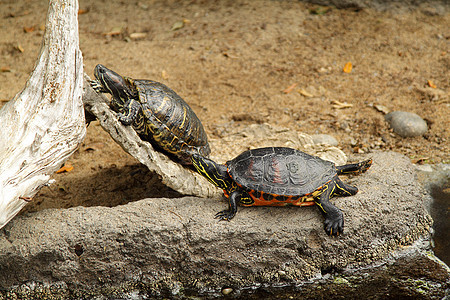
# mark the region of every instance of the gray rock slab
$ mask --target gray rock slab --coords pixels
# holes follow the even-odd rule
[[[449,288],[450,269],[433,256],[429,244],[432,221],[428,211],[431,198],[416,180],[414,167],[406,157],[393,152],[371,154],[375,164],[365,174],[343,180],[359,187],[360,192],[352,197],[334,198],[333,202],[344,211],[345,231],[341,237],[333,238],[326,235],[322,226],[323,220],[317,207],[240,207],[236,216],[231,222],[219,222],[213,218],[214,214],[226,207],[226,202],[219,199],[188,197],[173,199],[147,199],[115,207],[78,207],[57,210],[51,209],[18,216],[0,231],[0,295],[38,295],[82,298],[101,294],[105,297],[129,297],[143,294],[155,296],[218,295],[223,288],[232,288],[231,295],[240,295],[251,287],[295,286],[297,292],[317,297],[331,292],[335,295],[356,293],[355,288],[365,287],[365,295],[383,295],[389,286],[389,293],[401,292],[400,296],[443,296]],[[374,283],[383,283],[383,289],[374,289]],[[420,279],[425,285],[422,290],[416,288]],[[360,155],[357,160],[369,157]]]

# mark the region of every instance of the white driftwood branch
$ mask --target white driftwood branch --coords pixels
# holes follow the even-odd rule
[[[78,22],[77,18],[78,8],[77,0],[50,0],[44,37],[40,55],[35,67],[24,89],[0,109],[0,228],[16,215],[20,210],[37,192],[42,186],[47,184],[52,173],[59,169],[64,162],[77,148],[84,138],[86,130],[82,97],[83,71],[82,55],[79,49]]]
[[[89,84],[89,77],[85,74],[85,80],[83,98],[86,110],[92,114],[99,120],[100,124],[121,147],[140,162],[159,175],[165,185],[185,195],[193,195],[201,197],[213,197],[221,195],[221,191],[212,185],[203,177],[174,162],[165,155],[159,152],[155,151],[151,144],[142,140],[130,126],[125,126],[120,123],[116,114],[108,106],[108,100],[103,94],[97,94]]]

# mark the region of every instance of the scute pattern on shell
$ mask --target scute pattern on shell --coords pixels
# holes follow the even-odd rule
[[[141,102],[143,114],[146,120],[145,125],[150,132],[152,137],[157,143],[162,148],[176,155],[197,153],[207,157],[210,152],[206,133],[199,119],[187,103],[178,95],[174,91],[163,84],[150,80],[136,80],[128,79],[135,86],[138,93],[138,101]]]
[[[228,171],[231,177],[235,180],[237,184],[248,190],[254,190],[273,195],[291,196],[292,195],[306,195],[311,193],[321,187],[336,176],[336,168],[334,163],[330,162],[294,149],[271,147],[248,150],[227,163]]]

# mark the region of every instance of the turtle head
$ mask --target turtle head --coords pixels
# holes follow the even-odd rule
[[[97,80],[101,85],[104,91],[110,93],[113,97],[118,105],[122,106],[132,95],[129,84],[129,80],[121,76],[115,72],[111,70],[100,64],[98,64],[94,70],[94,75]]]
[[[191,158],[192,163],[198,173],[205,177],[209,181],[214,185],[224,190],[228,190],[232,185],[232,180],[227,171],[227,167],[224,165],[220,165],[209,159],[197,154],[193,154]]]

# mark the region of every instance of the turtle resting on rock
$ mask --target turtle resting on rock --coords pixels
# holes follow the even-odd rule
[[[330,203],[329,199],[334,196],[351,196],[357,193],[358,189],[341,181],[338,175],[345,174],[359,174],[368,170],[372,163],[371,159],[359,163],[337,166],[333,163],[291,148],[277,147],[268,147],[246,151],[224,165],[218,164],[209,159],[197,154],[192,155],[192,162],[197,172],[207,178],[211,183],[224,190],[224,194],[228,198],[229,208],[216,214],[216,218],[223,220],[231,220],[237,212],[237,203],[246,206],[284,206],[288,205],[303,206],[317,205],[325,219],[324,228],[328,235],[338,235],[343,233],[344,222],[343,213],[337,207]]]
[[[95,67],[94,74],[96,80],[91,81],[91,85],[97,92],[108,93],[112,95],[110,106],[118,115],[120,122],[125,125],[131,125],[142,139],[149,142],[157,149],[170,155],[183,164],[191,164],[190,155],[196,154],[206,157],[210,155],[210,149],[205,131],[201,122],[187,103],[171,89],[163,84],[152,80],[136,80],[128,77],[124,77],[100,64]]]

